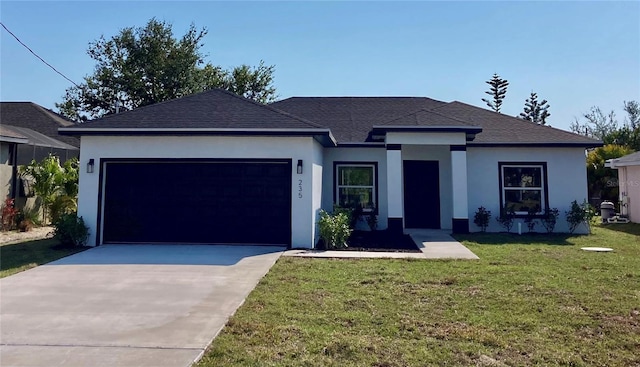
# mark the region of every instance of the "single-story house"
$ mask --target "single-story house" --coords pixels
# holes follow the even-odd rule
[[[110,116],[72,127],[61,128],[59,133],[81,137],[81,166],[79,197],[79,213],[90,228],[90,243],[185,243],[282,244],[296,248],[312,248],[318,240],[317,222],[320,209],[331,211],[334,206],[360,205],[366,214],[377,214],[380,228],[400,233],[406,228],[438,228],[456,232],[478,231],[472,220],[477,208],[484,205],[496,217],[504,206],[513,207],[520,216],[533,207],[541,214],[545,208],[569,209],[571,200],[583,201],[587,196],[585,148],[601,146],[601,142],[555,128],[535,124],[456,101],[448,103],[421,97],[295,97],[264,105],[222,90],[212,90]],[[488,231],[498,231],[502,229],[493,218]],[[556,231],[567,231],[567,224],[560,219]]]
[[[17,176],[17,149],[19,145],[24,145],[28,143],[28,138],[14,130],[9,128],[4,125],[0,125],[0,177],[2,178],[2,182],[0,182],[0,199],[3,205],[6,198],[15,198],[16,190],[16,184],[15,179]]]
[[[628,217],[629,221],[636,223],[640,223],[640,152],[636,152],[625,156],[607,161],[607,166],[618,170],[619,193],[620,207],[620,214]]]

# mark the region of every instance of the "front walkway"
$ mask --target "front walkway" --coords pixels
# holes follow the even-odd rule
[[[405,233],[410,235],[422,253],[398,252],[377,252],[355,251],[332,251],[310,250],[290,250],[285,252],[282,256],[299,257],[338,258],[403,258],[426,259],[479,259],[476,255],[459,242],[454,239],[444,230],[422,229],[405,229]]]

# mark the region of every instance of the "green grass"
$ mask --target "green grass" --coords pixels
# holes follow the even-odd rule
[[[73,248],[60,246],[58,241],[53,239],[43,239],[11,244],[0,245],[0,278],[6,277],[17,273],[61,258],[84,250],[87,248],[77,247]]]
[[[617,225],[604,228],[596,227],[592,236],[480,234],[458,236],[460,240],[482,259],[478,261],[434,261],[377,259],[367,260],[281,258],[248,298],[209,349],[198,366],[478,366],[500,365],[521,366],[640,366],[640,225]],[[614,253],[596,253],[581,251],[584,246],[614,247]]]

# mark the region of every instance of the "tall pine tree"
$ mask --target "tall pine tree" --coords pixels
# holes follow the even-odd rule
[[[532,91],[530,97],[525,101],[524,112],[520,113],[520,118],[537,124],[544,125],[546,124],[546,119],[551,115],[548,111],[550,106],[546,100],[538,101],[537,93]]]
[[[507,91],[507,87],[509,84],[507,80],[502,78],[498,75],[494,73],[492,79],[485,82],[491,86],[490,91],[485,91],[486,94],[493,96],[491,100],[484,98],[482,99],[487,105],[489,107],[496,112],[500,113],[500,110]]]

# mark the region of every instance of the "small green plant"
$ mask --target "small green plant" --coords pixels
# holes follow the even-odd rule
[[[89,230],[85,224],[83,218],[76,215],[76,213],[72,213],[68,214],[63,214],[54,225],[54,238],[61,242],[61,244],[69,246],[84,246],[88,238]]]
[[[524,220],[524,221],[527,226],[529,234],[530,233],[534,232],[537,222],[536,217],[538,210],[537,206],[533,208],[529,208],[528,212]]]
[[[541,223],[548,233],[552,233],[553,232],[559,216],[559,211],[556,207],[552,209],[546,208],[543,215],[541,219]]]
[[[587,228],[589,233],[591,233],[590,223],[592,219],[595,214],[595,211],[591,205],[585,200],[582,204],[578,204],[576,200],[571,202],[571,206],[570,210],[565,212],[566,214],[566,218],[569,228],[570,233],[574,233],[574,232],[581,223],[584,223]]]
[[[318,223],[320,235],[326,249],[344,248],[347,247],[347,241],[352,232],[350,225],[350,217],[343,211],[334,212],[334,214],[331,214],[321,209],[320,214],[320,219]]]
[[[515,213],[512,206],[509,207],[505,206],[501,211],[501,212],[500,216],[496,218],[496,219],[501,226],[505,228],[508,234],[513,226],[514,219],[515,217]]]
[[[486,232],[486,230],[490,222],[491,215],[491,211],[487,210],[486,209],[486,208],[482,206],[480,207],[479,207],[474,216],[474,224],[475,224],[479,227],[480,227],[482,232]]]

